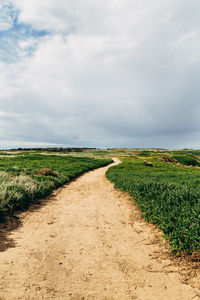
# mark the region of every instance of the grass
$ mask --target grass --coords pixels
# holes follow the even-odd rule
[[[183,165],[190,166],[200,166],[200,164],[197,159],[194,159],[196,158],[188,155],[180,155],[178,156],[173,156],[173,158],[181,164]]]
[[[157,225],[163,231],[164,235],[169,241],[171,245],[171,251],[175,254],[185,253],[189,254],[200,250],[200,169],[192,168],[188,168],[167,163],[156,160],[152,160],[154,167],[150,167],[144,164],[143,159],[124,159],[122,164],[110,168],[106,174],[109,180],[114,182],[116,188],[119,188],[124,191],[128,192],[137,203],[141,211],[143,216],[147,221]]]
[[[24,209],[29,206],[32,202],[39,198],[48,196],[54,189],[72,180],[83,173],[95,168],[105,165],[111,162],[111,157],[119,157],[123,163],[108,170],[107,175],[108,179],[115,183],[116,188],[119,188],[129,193],[133,199],[137,202],[144,218],[148,221],[156,225],[163,231],[164,235],[169,241],[171,245],[171,249],[174,254],[178,254],[185,253],[189,254],[200,250],[200,151],[188,149],[171,151],[163,149],[129,149],[117,149],[97,150],[93,149],[85,150],[80,153],[72,152],[69,154],[46,153],[43,151],[29,151],[17,153],[11,152],[0,155],[0,219],[7,212],[12,212],[18,209]],[[153,162],[153,167],[148,166],[148,162]]]
[[[0,220],[4,217],[5,213],[12,213],[16,210],[24,210],[34,201],[39,198],[42,198],[48,196],[55,189],[69,182],[78,176],[89,171],[109,164],[113,160],[109,159],[96,159],[84,157],[74,157],[54,155],[42,155],[35,153],[30,153],[26,155],[17,155],[13,157],[0,157]]]

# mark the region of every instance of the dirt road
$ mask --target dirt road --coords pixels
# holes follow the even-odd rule
[[[104,175],[108,167],[104,167],[86,174],[55,193],[46,203],[38,209],[27,212],[22,215],[22,226],[12,232],[9,237],[13,242],[13,246],[6,249],[0,253],[0,299],[80,299],[100,299],[104,300],[117,299],[121,300],[132,299],[152,300],[177,299],[198,299],[198,289],[182,282],[182,278],[179,274],[180,268],[174,265],[169,256],[163,254],[163,246],[159,246],[160,240],[159,233],[154,227],[141,220],[137,208],[132,204],[127,196],[118,191],[114,190],[113,185],[107,181]]]

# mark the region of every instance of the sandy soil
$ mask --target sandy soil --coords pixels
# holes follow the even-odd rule
[[[131,203],[127,195],[115,190],[112,184],[106,180],[105,173],[108,167],[104,167],[86,174],[58,191],[39,208],[30,210],[20,216],[22,225],[10,233],[8,247],[1,247],[0,258],[0,299],[100,299],[118,299],[122,300],[131,299],[153,300],[176,299],[199,299],[198,281],[195,274],[191,283],[183,279],[181,266],[174,263],[165,247],[161,242],[160,233],[155,227],[144,222],[141,218],[136,206]]]

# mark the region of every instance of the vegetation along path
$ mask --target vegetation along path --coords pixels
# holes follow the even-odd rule
[[[114,189],[113,185],[106,179],[105,174],[108,167],[104,167],[88,173],[56,192],[40,208],[26,212],[21,215],[22,226],[11,232],[9,237],[13,242],[12,247],[0,251],[0,299],[113,299],[157,299],[198,299],[198,289],[195,282],[188,284],[181,275],[180,266],[176,266],[164,246],[160,244],[160,233],[154,226],[146,223],[141,218],[136,206],[131,203],[128,196]],[[114,164],[120,163],[116,158]]]

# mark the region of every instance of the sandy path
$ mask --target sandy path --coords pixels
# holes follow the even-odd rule
[[[127,196],[118,191],[114,190],[113,185],[107,181],[104,175],[108,167],[104,167],[86,174],[59,191],[43,206],[39,210],[26,212],[22,217],[22,226],[11,233],[10,237],[15,243],[15,247],[0,253],[0,299],[106,299],[118,299],[122,300],[129,299],[155,300],[174,299],[198,299],[197,290],[189,285],[183,283],[176,267],[172,265],[169,257],[165,259],[155,259],[155,253],[159,253],[160,247],[156,238],[155,228],[140,219],[137,209],[130,202]]]

